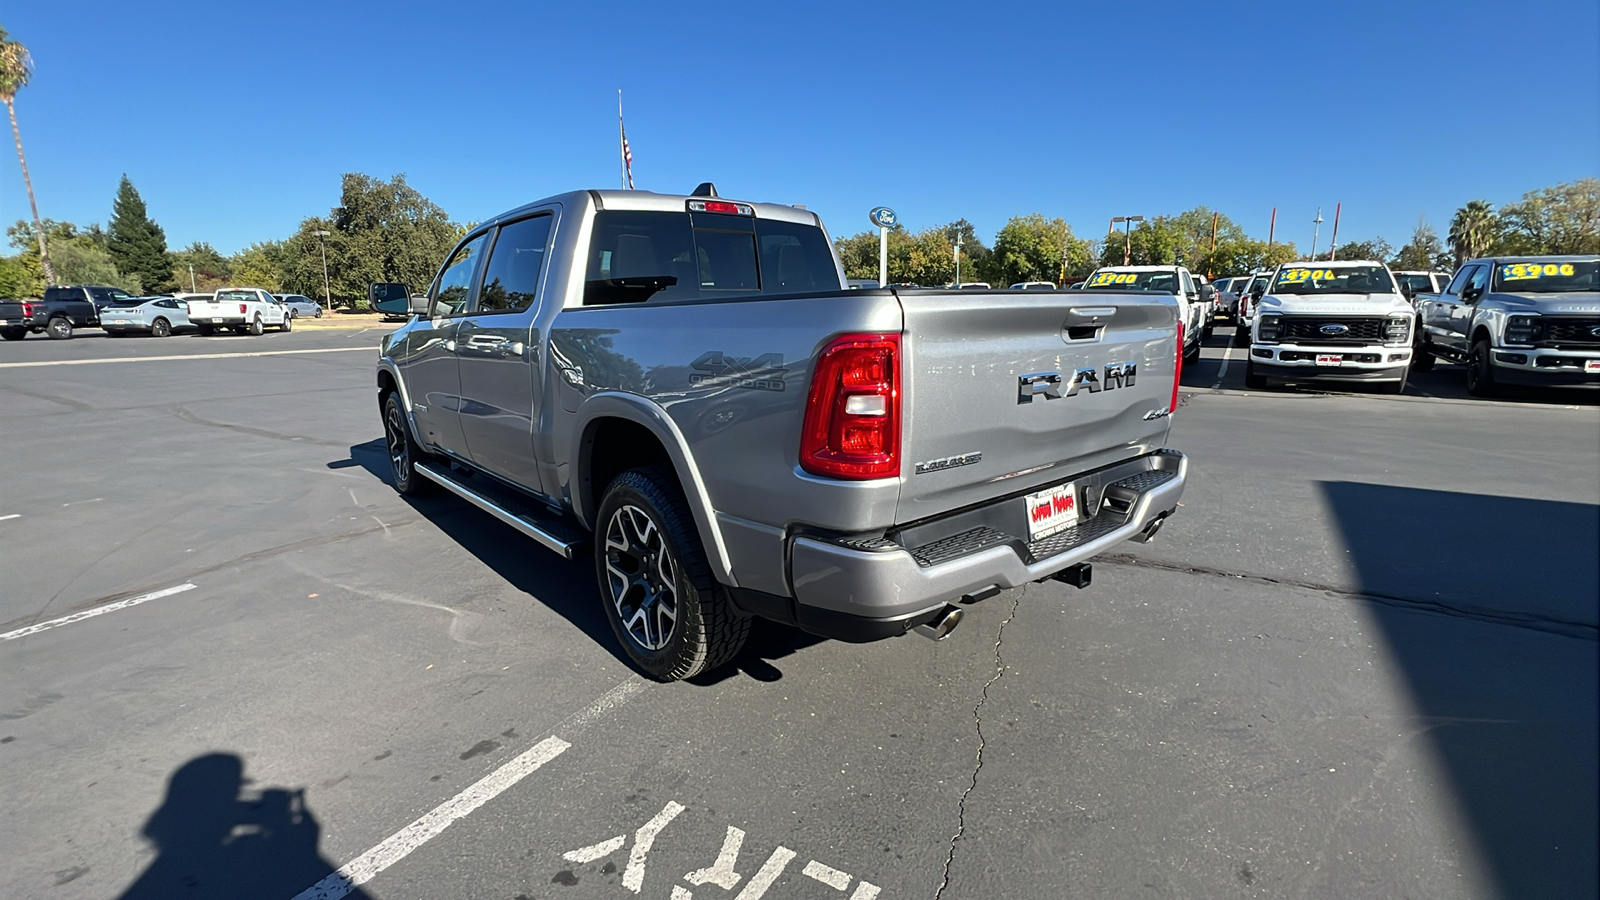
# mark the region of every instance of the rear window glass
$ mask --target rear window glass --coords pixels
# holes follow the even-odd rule
[[[722,298],[841,290],[841,286],[828,244],[819,227],[733,215],[642,211],[603,211],[596,214],[586,268],[585,305]]]
[[[111,298],[108,304],[111,307],[138,307],[146,302],[151,298],[142,298],[117,296]]]
[[[215,294],[215,300],[219,302],[242,301],[256,301],[258,298],[254,291],[220,291]]]

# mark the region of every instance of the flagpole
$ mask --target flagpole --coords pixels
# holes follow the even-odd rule
[[[623,121],[622,91],[618,88],[619,141],[619,180],[621,189],[626,189],[626,168]]]

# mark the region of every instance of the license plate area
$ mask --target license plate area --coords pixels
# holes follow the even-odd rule
[[[1343,356],[1339,354],[1317,354],[1315,361],[1315,365],[1320,366],[1336,367],[1342,366],[1343,360]]]
[[[1078,524],[1079,512],[1077,490],[1074,483],[1070,482],[1026,495],[1024,499],[1030,543],[1058,533]]]
[[[1584,364],[1584,371],[1587,373],[1600,373],[1600,359],[1596,359],[1594,360],[1586,360]]]

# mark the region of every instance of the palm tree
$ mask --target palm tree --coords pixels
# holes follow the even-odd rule
[[[34,228],[39,244],[42,269],[47,285],[55,283],[55,277],[48,253],[45,232],[38,214],[37,206],[24,154],[14,107],[16,93],[28,84],[32,73],[32,59],[25,46],[18,42],[10,40],[4,28],[0,28],[0,101],[4,102],[8,110],[32,212]]]
[[[1457,266],[1469,259],[1475,258],[1487,250],[1494,236],[1495,218],[1492,208],[1488,202],[1483,200],[1472,200],[1457,211],[1450,226],[1448,240],[1455,254]]]

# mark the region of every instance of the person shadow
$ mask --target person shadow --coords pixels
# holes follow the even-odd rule
[[[168,900],[173,897],[200,900],[289,900],[335,872],[336,867],[319,856],[320,825],[306,806],[303,790],[276,788],[248,791],[242,759],[230,753],[211,753],[191,759],[171,775],[163,803],[147,820],[140,833],[156,847],[157,857],[120,896],[120,900]],[[369,900],[368,894],[353,888],[341,896]]]

